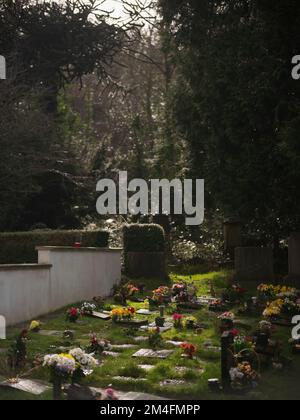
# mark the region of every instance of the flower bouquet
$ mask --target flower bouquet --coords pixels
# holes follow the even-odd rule
[[[222,335],[225,331],[229,331],[233,329],[235,316],[232,312],[226,312],[222,314],[217,318],[221,321],[220,331]]]
[[[88,375],[90,375],[97,366],[98,364],[97,360],[94,358],[92,354],[88,354],[84,352],[81,348],[77,348],[70,351],[70,356],[72,356],[76,362],[76,367],[72,377],[73,383],[78,382],[83,378]]]
[[[252,368],[249,362],[245,362],[238,364],[238,366],[230,369],[230,375],[232,387],[233,389],[241,391],[256,388],[260,377],[258,373],[254,370]]]
[[[239,285],[235,284],[226,289],[227,290],[223,293],[222,298],[223,302],[233,304],[237,303],[241,303],[244,300],[247,290],[243,288]]]
[[[239,334],[234,337],[233,349],[234,347],[234,353],[237,354],[243,351],[244,350],[248,350],[253,349],[254,345],[253,342],[250,337],[247,337]]]
[[[88,349],[89,352],[97,354],[102,354],[103,352],[111,349],[111,345],[109,341],[104,339],[99,339],[96,334],[91,334],[90,339],[90,345]]]
[[[62,395],[62,381],[71,379],[76,369],[76,362],[74,358],[69,354],[57,354],[53,355],[46,355],[44,358],[43,366],[48,368],[50,371],[51,380],[53,383],[53,396],[54,400],[60,400]]]
[[[196,346],[192,345],[194,344],[187,343],[183,343],[180,347],[184,350],[184,353],[188,358],[193,359],[194,356],[197,350]]]
[[[148,298],[150,307],[157,307],[165,303],[170,303],[171,299],[171,293],[169,288],[165,286],[160,286],[160,287],[154,290],[153,289],[153,293],[152,298]]]
[[[69,309],[68,309],[66,313],[66,317],[67,321],[68,321],[72,323],[76,323],[78,319],[79,319],[81,315],[81,311],[77,308],[73,307]]]
[[[181,329],[183,326],[182,321],[184,317],[184,315],[176,313],[174,315],[173,313],[174,328],[179,329]]]
[[[82,304],[80,311],[82,315],[90,316],[94,315],[92,314],[97,310],[96,305],[91,303],[86,302]]]
[[[35,321],[35,320],[31,322],[29,327],[29,331],[32,332],[38,333],[40,331],[41,327],[41,323],[39,321]]]

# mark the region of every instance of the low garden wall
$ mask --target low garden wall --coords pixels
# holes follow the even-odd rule
[[[121,281],[121,249],[83,248],[78,249],[66,247],[38,247],[38,264],[0,265],[0,314],[6,318],[7,325],[12,325],[36,318],[70,304],[84,300],[89,300],[95,296],[109,296],[114,285]]]

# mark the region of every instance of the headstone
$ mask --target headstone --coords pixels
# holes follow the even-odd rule
[[[149,358],[166,359],[173,354],[173,351],[169,350],[164,350],[156,351],[149,349],[141,349],[132,356],[132,357],[139,358]]]
[[[234,252],[235,248],[243,246],[242,245],[242,224],[240,220],[236,218],[230,218],[232,219],[227,219],[223,224],[224,244],[224,248],[226,253],[228,253],[233,259],[234,255]]]
[[[160,331],[161,333],[166,332],[173,328],[173,323],[169,322],[165,322],[164,327],[160,327]],[[147,326],[142,326],[140,329],[143,331],[147,331],[152,328],[154,328],[156,327],[156,323],[154,322]]]
[[[265,247],[240,247],[235,249],[235,260],[236,280],[240,282],[246,281],[260,283],[271,283],[274,279],[273,249]]]
[[[294,233],[290,236],[288,245],[289,265],[289,273],[288,280],[292,280],[294,282],[298,285],[300,284],[300,232],[296,233]]]

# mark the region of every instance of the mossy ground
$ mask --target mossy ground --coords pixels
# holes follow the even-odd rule
[[[207,324],[207,328],[200,335],[193,331],[173,329],[163,334],[164,339],[185,341],[195,344],[197,348],[197,360],[188,360],[181,357],[182,349],[175,349],[173,355],[165,361],[139,359],[133,359],[131,355],[141,348],[149,347],[148,342],[139,343],[136,349],[121,351],[118,360],[109,357],[101,358],[104,363],[96,369],[92,375],[85,380],[88,385],[99,387],[105,387],[112,385],[116,390],[146,392],[176,399],[204,400],[227,399],[300,399],[299,385],[300,371],[300,356],[292,356],[288,343],[291,332],[289,328],[278,327],[273,337],[283,342],[283,354],[292,361],[283,370],[277,371],[271,366],[262,367],[262,378],[258,388],[254,392],[244,395],[211,394],[207,386],[208,378],[220,378],[220,354],[204,350],[203,343],[210,339],[215,346],[220,346],[217,315],[204,309],[192,313],[201,322]],[[104,321],[85,317],[80,323],[74,324],[68,323],[65,318],[65,308],[40,320],[44,323],[43,329],[63,331],[69,329],[75,330],[75,337],[72,346],[87,346],[89,342],[89,334],[93,332],[115,344],[136,343],[128,328],[122,328],[109,321]],[[231,271],[218,271],[201,274],[185,275],[181,269],[179,273],[171,273],[170,282],[187,281],[193,281],[197,286],[199,295],[206,295],[210,293],[212,283],[217,294],[221,293],[231,279]],[[31,363],[37,355],[45,355],[53,352],[53,348],[70,344],[62,338],[31,333],[28,345],[28,359]],[[52,398],[51,391],[37,397],[24,393],[8,389],[0,389],[0,400],[14,400],[29,399],[46,400]],[[7,340],[0,342],[0,348],[8,348],[20,330],[23,326],[8,329]],[[256,327],[260,319],[253,317],[239,317],[242,321],[246,321],[247,325],[242,326],[240,330],[248,334],[250,329]],[[44,368],[39,368],[24,376],[37,379],[48,380],[48,371]],[[161,387],[160,382],[166,379],[184,379],[187,383],[183,386]],[[4,378],[11,376],[7,366],[5,353],[0,353],[0,375]],[[146,283],[145,298],[153,289],[162,283],[156,280],[150,281],[141,279],[138,283]],[[138,364],[152,364],[156,367],[148,372],[138,368]],[[116,376],[131,377],[137,380],[127,382],[112,379]],[[129,302],[129,304],[137,308],[147,307],[147,304]],[[178,372],[175,366],[183,366],[188,369],[183,372]],[[155,317],[151,316],[148,321],[153,321]],[[113,305],[112,300],[106,302]],[[200,373],[204,367],[204,374]],[[250,294],[255,292],[250,290]]]

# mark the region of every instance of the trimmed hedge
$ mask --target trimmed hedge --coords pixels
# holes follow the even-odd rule
[[[124,244],[124,250],[125,254],[129,252],[165,252],[165,234],[163,229],[160,225],[152,224],[133,224],[131,225],[126,225],[123,230]]]
[[[108,247],[109,237],[109,232],[103,231],[62,231],[56,230],[50,231],[46,230],[42,231],[38,231],[9,233],[0,233],[0,264],[12,264],[33,263],[37,262],[37,251],[34,249],[38,246],[72,246],[78,237],[82,236],[82,247]]]

